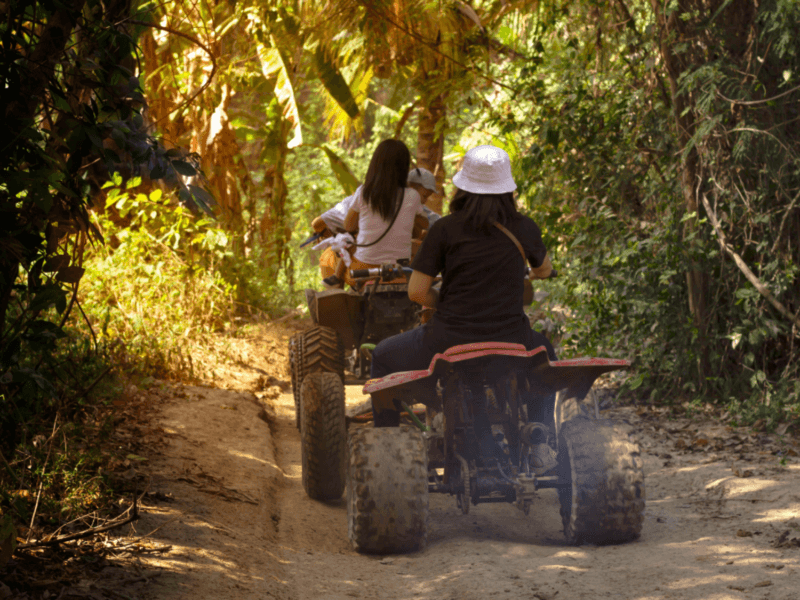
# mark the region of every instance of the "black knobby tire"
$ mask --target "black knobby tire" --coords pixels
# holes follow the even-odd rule
[[[347,454],[347,432],[345,416],[345,394],[343,382],[335,373],[316,372],[305,376],[301,388],[301,435],[302,479],[303,487],[310,498],[318,500],[335,500],[342,496],[345,486],[345,481]]]
[[[301,331],[290,338],[289,345],[289,364],[291,376],[291,380],[295,409],[295,419],[297,428],[300,429],[301,425],[300,402],[300,388],[303,378],[302,362],[300,358],[302,356],[303,338],[303,334]]]
[[[394,428],[359,427],[350,431],[347,478],[348,535],[355,549],[360,552],[376,554],[401,553],[423,549],[427,538],[427,521],[429,513],[426,444],[419,431],[406,425]]]
[[[300,366],[303,376],[316,372],[329,372],[334,373],[344,381],[344,370],[345,364],[343,344],[340,337],[334,329],[323,326],[316,326],[306,330],[302,334],[302,348]]]
[[[640,447],[626,424],[605,419],[595,420],[580,416],[564,423],[559,435],[558,470],[560,477],[571,482],[569,487],[559,489],[562,522],[568,543],[614,544],[637,539],[640,535],[644,519],[645,501],[644,473]]]

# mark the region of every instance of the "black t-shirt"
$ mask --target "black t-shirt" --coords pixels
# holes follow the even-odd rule
[[[463,213],[455,213],[439,219],[431,227],[410,267],[431,277],[442,274],[442,284],[436,311],[429,325],[435,338],[447,337],[448,345],[481,341],[514,341],[526,338],[530,332],[530,324],[523,310],[523,280],[525,266],[517,246],[499,229],[492,227],[488,234],[472,234],[465,230]],[[531,265],[538,268],[543,262],[547,253],[539,228],[533,220],[521,215],[505,225],[520,242]]]

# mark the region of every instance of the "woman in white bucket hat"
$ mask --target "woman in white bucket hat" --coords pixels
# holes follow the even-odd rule
[[[453,184],[458,188],[450,204],[450,214],[434,223],[411,265],[413,269],[409,284],[409,297],[423,306],[435,307],[436,311],[428,324],[381,341],[373,351],[371,377],[378,378],[394,372],[426,369],[435,354],[459,344],[490,341],[519,343],[530,349],[544,345],[553,361],[556,356],[547,338],[533,330],[523,308],[523,277],[526,266],[522,253],[532,268],[532,277],[544,278],[550,275],[552,268],[537,223],[517,211],[513,193],[516,189],[508,154],[500,148],[484,145],[469,150],[464,158],[462,169],[453,177]],[[375,414],[376,426],[390,426],[397,422],[400,415],[384,412]],[[442,277],[441,291],[437,291],[432,284],[439,273]],[[521,246],[521,251],[507,233],[512,233]]]

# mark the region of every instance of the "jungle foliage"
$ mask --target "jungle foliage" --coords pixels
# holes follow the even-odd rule
[[[563,285],[575,314],[569,344],[577,353],[608,351],[637,359],[637,372],[628,385],[655,402],[704,404],[710,399],[749,421],[773,422],[798,418],[797,351],[800,286],[797,275],[800,180],[798,109],[798,39],[790,32],[800,13],[797,3],[781,1],[754,3],[748,1],[637,3],[611,2],[541,11],[529,45],[532,58],[517,69],[533,118],[514,120],[514,112],[493,121],[501,131],[522,130],[519,165],[528,203],[558,242],[568,279]]]
[[[193,1],[9,0],[0,4],[0,95],[6,129],[0,157],[0,440],[6,479],[18,485],[20,464],[33,465],[33,440],[57,420],[97,422],[95,404],[114,393],[114,379],[105,380],[111,362],[144,376],[196,375],[190,345],[253,314],[277,315],[302,304],[302,288],[318,285],[314,255],[297,247],[313,218],[355,188],[377,143],[388,136],[402,138],[445,187],[467,148],[493,142],[511,153],[522,204],[542,226],[563,277],[540,285],[551,294],[540,308],[566,315],[558,332],[562,355],[609,354],[636,359],[627,390],[640,401],[726,407],[729,418],[771,425],[800,418],[798,379],[800,184],[798,3],[792,0],[582,0],[578,2],[510,0],[297,0]]]

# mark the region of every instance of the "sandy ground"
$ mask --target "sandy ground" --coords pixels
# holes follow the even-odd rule
[[[300,440],[293,422],[293,404],[285,363],[285,343],[293,330],[291,325],[252,336],[238,346],[237,366],[219,374],[219,387],[165,387],[149,394],[156,428],[164,440],[147,465],[151,495],[136,529],[162,551],[136,558],[143,577],[125,592],[158,600],[214,598],[348,599],[352,598],[469,600],[486,598],[587,599],[591,598],[713,600],[749,598],[800,599],[800,465],[791,436],[769,436],[729,428],[710,420],[668,419],[664,413],[630,407],[610,409],[603,415],[628,420],[638,430],[645,454],[647,509],[641,540],[611,547],[565,546],[555,491],[543,489],[527,517],[509,504],[479,505],[463,516],[452,497],[432,494],[428,544],[423,552],[382,558],[354,553],[347,538],[345,502],[320,503],[306,498],[301,485]],[[364,400],[358,386],[347,386],[348,405]],[[782,466],[775,452],[790,454]]]

